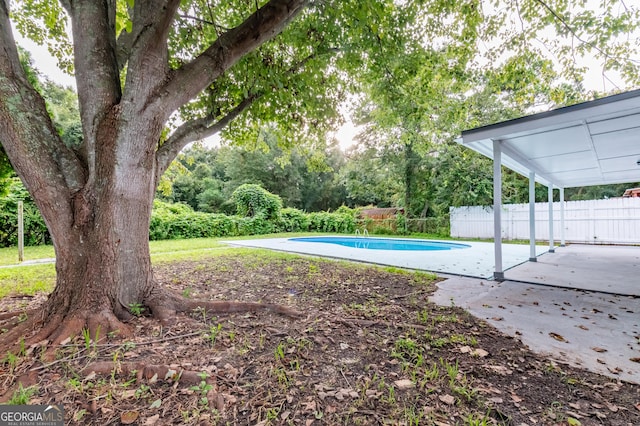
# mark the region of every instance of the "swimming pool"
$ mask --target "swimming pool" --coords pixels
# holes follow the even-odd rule
[[[290,241],[335,244],[348,247],[361,249],[378,250],[411,251],[436,251],[462,249],[471,247],[470,245],[458,243],[412,239],[385,238],[357,237],[324,236],[322,237],[299,237],[287,239]]]

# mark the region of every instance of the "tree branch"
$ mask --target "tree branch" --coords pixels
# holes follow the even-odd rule
[[[156,154],[157,168],[156,181],[161,176],[182,149],[189,143],[209,137],[214,135],[220,131],[234,119],[247,109],[249,106],[263,95],[262,92],[250,95],[234,108],[221,118],[211,115],[189,121],[178,127],[158,150]]]
[[[179,14],[178,16],[183,19],[187,19],[191,20],[212,26],[213,27],[217,30],[222,30],[227,31],[231,28],[227,28],[213,21],[211,21],[201,18],[198,17],[185,14]]]
[[[253,92],[233,109],[223,117],[219,119],[213,115],[193,120],[185,123],[173,132],[173,133],[158,150],[156,154],[157,164],[157,179],[161,176],[182,149],[189,143],[209,137],[219,132],[234,119],[244,111],[252,104],[263,96],[266,92]],[[339,48],[328,48],[326,49],[309,55],[289,68],[286,72],[287,75],[292,76],[306,65],[311,60],[321,55],[338,52]],[[284,84],[283,88],[288,89],[288,84]]]
[[[181,0],[136,0],[134,4],[132,31],[131,35],[123,35],[119,59],[119,66],[127,65],[128,70],[125,86],[125,98],[132,99],[143,108],[153,98],[152,94],[162,85],[168,72],[168,46],[167,42],[170,29],[179,6]],[[163,117],[158,117],[163,121]]]
[[[573,35],[577,40],[593,49],[602,54],[605,59],[613,59],[617,61],[628,61],[636,63],[640,62],[640,61],[634,60],[630,58],[622,58],[616,55],[612,55],[604,50],[594,43],[587,40],[584,40],[570,24],[543,0],[534,0],[538,3],[544,7],[547,11],[551,13],[553,17],[559,21],[563,27]]]
[[[54,127],[46,108],[44,100],[29,82],[21,64],[9,21],[7,4],[4,0],[0,0],[0,87],[0,140],[14,168],[34,197],[45,218],[64,217],[72,218],[71,196],[81,188],[85,181],[85,170],[79,158],[63,143]]]
[[[174,72],[153,102],[166,106],[169,112],[173,112],[193,98],[215,80],[236,63],[247,53],[255,49],[281,32],[284,27],[305,7],[309,0],[271,0],[255,12],[240,25],[222,34],[213,44],[197,57]]]
[[[124,68],[130,56],[133,43],[136,37],[134,36],[133,32],[128,32],[123,29],[117,39],[116,54],[117,63],[118,71],[121,72]]]
[[[115,50],[115,0],[97,2],[70,1],[67,8],[72,22],[74,50],[74,61],[79,103],[84,136],[83,145],[84,154],[87,160],[90,180],[95,172],[97,136],[100,124],[113,106],[120,102],[121,90]]]

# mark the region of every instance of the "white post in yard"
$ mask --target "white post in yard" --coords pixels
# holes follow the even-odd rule
[[[560,221],[561,225],[560,234],[561,240],[560,245],[561,247],[565,247],[565,206],[564,191],[564,187],[559,188],[560,198]]]
[[[24,217],[23,210],[23,201],[18,201],[18,260],[19,262],[23,262],[24,258],[24,224],[23,215]]]
[[[529,177],[529,221],[530,243],[530,254],[529,261],[533,262],[537,262],[535,242],[536,241],[535,234],[535,172],[530,172]]]
[[[504,281],[504,275],[502,261],[501,221],[501,198],[502,194],[501,169],[501,148],[500,141],[496,140],[493,140],[493,199],[494,221],[494,248],[495,260],[494,279],[498,281]]]
[[[554,246],[554,240],[553,231],[554,227],[553,220],[553,184],[549,182],[548,190],[548,194],[549,216],[549,253],[555,253]]]

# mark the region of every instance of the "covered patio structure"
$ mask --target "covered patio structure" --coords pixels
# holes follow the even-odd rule
[[[548,187],[549,213],[549,252],[553,253],[556,247],[553,225],[553,200],[554,188],[559,189],[560,207],[560,246],[564,246],[564,188],[621,183],[640,182],[640,90],[627,92],[495,124],[464,131],[458,142],[492,159],[494,163],[493,172],[494,253],[495,265],[493,276],[496,281],[505,281],[503,265],[501,216],[502,202],[502,165],[529,178],[529,194],[530,262],[536,262],[535,239],[535,181]]]

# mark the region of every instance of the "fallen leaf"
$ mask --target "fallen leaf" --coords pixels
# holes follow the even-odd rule
[[[624,371],[621,368],[617,367],[614,368],[608,367],[608,370],[613,374],[619,374]]]
[[[640,357],[632,357],[634,358],[630,358],[630,361],[638,363],[640,363]]]
[[[461,353],[468,353],[472,352],[472,348],[469,346],[463,346],[459,349]]]
[[[549,335],[550,336],[556,340],[562,342],[567,342],[565,338],[561,335],[553,332],[550,332]]]
[[[612,403],[606,403],[608,409],[611,411],[615,413],[616,412],[619,410],[619,407],[616,405]]]
[[[400,390],[406,390],[415,387],[415,383],[408,379],[402,379],[394,382],[394,385]]]
[[[603,352],[607,352],[607,349],[599,347],[592,347],[591,349],[596,352],[602,353]]]
[[[455,399],[453,396],[446,394],[448,395],[443,395],[439,396],[440,401],[448,405],[452,405],[455,403]]]
[[[513,371],[504,366],[498,365],[488,365],[487,368],[493,371],[498,374],[506,376],[506,375],[510,375],[514,372]]]
[[[121,423],[125,425],[127,425],[135,423],[139,416],[139,413],[136,411],[126,411],[121,414]]]
[[[149,417],[146,419],[144,424],[147,426],[151,426],[156,424],[158,421],[161,415],[157,414],[156,415]]]
[[[510,394],[510,396],[513,402],[518,403],[522,401],[522,398],[514,394]]]
[[[578,420],[572,417],[568,417],[567,419],[567,423],[571,426],[581,426],[581,422]]]
[[[136,392],[135,388],[130,390],[125,390],[122,394],[122,398],[125,399],[132,398],[135,396]]]
[[[476,356],[482,358],[483,358],[489,355],[489,351],[488,353],[486,350],[479,348],[476,349],[471,352],[472,357],[473,356]]]
[[[639,411],[640,411],[640,402],[635,404],[635,408]]]
[[[501,317],[492,317],[491,319],[495,321],[501,321],[505,318]]]
[[[160,408],[162,404],[162,400],[160,399],[155,399],[157,400],[153,401],[149,408],[152,409],[156,408]]]
[[[578,325],[578,329],[579,328],[583,330],[589,330],[589,328],[583,325]]]

